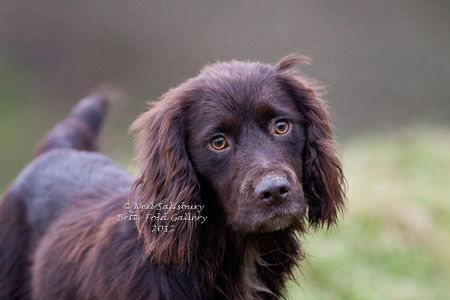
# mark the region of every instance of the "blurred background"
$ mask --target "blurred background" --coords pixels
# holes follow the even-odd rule
[[[287,54],[295,52],[312,57],[314,64],[301,68],[304,73],[327,84],[329,102],[349,185],[347,211],[338,228],[327,232],[312,233],[303,239],[307,254],[297,284],[290,283],[289,299],[448,299],[450,292],[450,67],[450,2],[441,0],[353,1],[271,1],[267,0],[225,1],[67,1],[45,0],[37,2],[0,0],[0,190],[1,194],[31,158],[33,148],[54,123],[62,119],[76,102],[98,84],[107,82],[127,91],[127,100],[115,104],[102,136],[101,149],[134,173],[132,141],[126,129],[138,113],[146,109],[145,101],[156,99],[168,89],[197,74],[201,67],[216,60],[245,59],[274,63]]]

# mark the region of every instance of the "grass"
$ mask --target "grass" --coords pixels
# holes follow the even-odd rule
[[[349,185],[348,196],[348,209],[338,228],[328,232],[319,232],[305,236],[304,247],[308,255],[298,279],[301,288],[292,282],[289,289],[291,299],[448,299],[450,292],[450,142],[450,129],[422,129],[393,134],[358,138],[346,144],[344,148],[344,166]]]

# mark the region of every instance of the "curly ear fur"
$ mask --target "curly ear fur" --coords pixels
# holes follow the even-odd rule
[[[170,91],[151,109],[138,118],[131,126],[131,130],[136,132],[135,140],[137,152],[137,160],[143,168],[141,174],[135,182],[133,188],[136,202],[141,204],[168,205],[176,205],[181,204],[190,205],[201,204],[200,190],[194,169],[187,154],[185,144],[184,117],[187,107],[187,92],[182,86]],[[169,219],[174,213],[179,214],[184,211],[164,210],[160,211],[153,209],[138,212],[143,218],[137,225],[141,236],[144,240],[147,252],[152,260],[157,263],[175,265],[189,264],[196,250],[198,237],[194,236],[198,233],[197,222],[179,221],[174,222]],[[146,215],[156,216],[158,212],[162,215],[167,212],[167,220],[146,220]],[[159,232],[153,228],[153,224],[158,228],[161,224],[170,231],[173,225],[173,232]],[[193,209],[190,213],[195,213]]]
[[[297,102],[300,112],[304,115],[305,121],[305,143],[303,155],[303,187],[305,196],[308,200],[308,220],[311,226],[316,227],[324,225],[328,227],[336,222],[339,213],[343,210],[345,202],[345,179],[342,168],[333,139],[333,134],[329,119],[326,103],[318,97],[315,91],[313,82],[296,74],[293,68],[297,65],[303,63],[310,63],[308,58],[295,55],[289,55],[281,60],[277,66],[281,83],[285,89]]]

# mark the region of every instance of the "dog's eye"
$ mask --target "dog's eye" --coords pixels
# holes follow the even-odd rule
[[[274,127],[275,133],[280,134],[286,134],[288,132],[289,128],[289,123],[287,121],[283,120],[276,122]]]
[[[215,136],[210,140],[210,144],[213,149],[218,150],[222,150],[226,148],[228,144],[225,138],[226,137],[220,136]]]

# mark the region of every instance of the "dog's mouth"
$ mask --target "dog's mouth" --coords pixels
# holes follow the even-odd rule
[[[262,232],[272,232],[282,230],[290,226],[294,221],[295,217],[293,215],[281,216],[283,215],[278,215],[271,218],[258,226],[257,227],[255,231]]]
[[[298,220],[302,219],[304,214],[304,209],[300,206],[288,209],[278,208],[273,208],[272,213],[266,218],[262,222],[258,222],[254,227],[254,232],[272,232],[282,230],[289,227]]]

